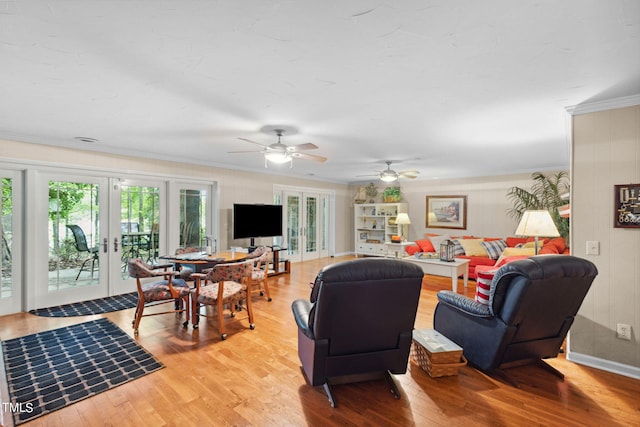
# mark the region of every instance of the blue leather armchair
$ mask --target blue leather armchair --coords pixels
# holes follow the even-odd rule
[[[587,260],[567,255],[543,255],[508,263],[498,270],[491,284],[489,305],[485,305],[450,291],[440,291],[434,315],[434,328],[462,347],[464,355],[471,365],[486,373],[493,374],[517,386],[516,382],[499,369],[524,361],[532,361],[540,364],[562,378],[562,374],[541,360],[556,357],[580,307],[597,273],[595,265]]]
[[[339,377],[349,376],[350,381],[372,379],[372,374],[384,374],[395,397],[399,398],[400,394],[390,374],[401,374],[406,372],[423,275],[422,268],[405,261],[375,258],[364,258],[335,264],[324,267],[316,278],[310,299],[293,301],[292,308],[298,328],[298,354],[308,382],[313,386],[323,385],[332,407],[336,406],[329,385],[331,380],[340,381]]]

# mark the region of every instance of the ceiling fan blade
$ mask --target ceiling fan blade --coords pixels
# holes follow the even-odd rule
[[[226,152],[229,154],[246,153],[260,153],[264,151],[265,150],[241,150],[237,151],[232,151]]]
[[[407,171],[402,171],[398,173],[399,177],[411,179],[415,179],[419,175],[419,171],[415,170],[405,170]]]
[[[286,147],[288,148],[286,149],[291,152],[294,152],[308,150],[319,149],[317,148],[319,147],[312,143],[303,143],[305,144],[300,144]]]
[[[268,147],[264,144],[259,143],[245,138],[239,137],[238,139],[242,140],[243,141],[258,145],[265,148]]]
[[[319,162],[325,162],[328,158],[316,155],[313,155],[304,153],[292,152],[291,155],[295,158],[299,158],[316,161]]]

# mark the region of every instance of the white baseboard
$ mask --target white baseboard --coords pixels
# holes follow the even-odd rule
[[[567,360],[583,365],[636,379],[640,379],[640,368],[633,366],[603,359],[579,353],[569,351],[566,356]]]

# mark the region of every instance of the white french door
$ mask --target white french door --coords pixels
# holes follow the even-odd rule
[[[1,267],[0,288],[0,316],[20,311],[22,307],[22,285],[21,264],[22,238],[20,231],[22,227],[22,177],[20,171],[0,170],[0,263]]]
[[[36,249],[38,264],[33,304],[39,308],[107,296],[108,292],[108,240],[109,234],[108,219],[109,211],[108,182],[107,178],[85,176],[44,173],[38,175],[35,205],[42,207],[36,211],[40,214],[35,218],[39,245]]]
[[[180,181],[171,183],[171,201],[169,205],[169,216],[176,219],[172,222],[169,241],[170,247],[174,250],[179,247],[203,247],[209,244],[213,250],[217,251],[217,230],[214,226],[214,220],[213,199],[214,187],[209,183],[187,182]]]
[[[293,191],[285,190],[282,195],[283,215],[285,235],[283,244],[287,249],[287,257],[290,261],[295,262],[329,256],[330,194],[302,191]]]
[[[166,181],[147,179],[111,179],[110,191],[111,206],[109,223],[110,227],[109,238],[110,294],[115,295],[135,291],[135,281],[128,276],[128,261],[133,258],[140,258],[149,263],[156,263],[160,255],[166,253]]]
[[[135,281],[128,276],[128,261],[132,258],[140,258],[149,263],[158,262],[161,255],[172,255],[179,246],[201,246],[207,236],[216,243],[218,230],[214,225],[214,198],[215,182],[182,182],[166,177],[127,175],[117,178],[105,171],[100,177],[81,170],[70,173],[63,169],[45,167],[40,170],[28,168],[23,172],[5,173],[1,170],[3,197],[1,204],[3,245],[0,250],[2,262],[2,286],[0,294],[0,311],[5,305],[11,307],[9,312],[16,312],[16,303],[22,309],[41,308],[93,299],[135,291]],[[15,198],[21,193],[25,193],[25,213],[22,225],[21,201]],[[28,269],[22,269],[17,264],[22,261],[21,252],[31,261]],[[22,182],[21,173],[25,176],[23,184],[29,188],[25,191],[18,191],[16,186]],[[15,230],[21,230],[21,236],[17,237]]]

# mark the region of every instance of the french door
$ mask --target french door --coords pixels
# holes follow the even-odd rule
[[[286,234],[283,243],[287,250],[287,257],[290,261],[294,262],[329,256],[330,194],[299,191],[283,191],[282,200]]]
[[[22,219],[22,177],[19,171],[0,170],[0,262],[1,269],[0,286],[0,315],[14,313],[21,310],[22,281],[20,260],[20,255],[22,248],[22,236],[20,232]]]
[[[27,305],[31,308],[40,308],[115,295],[135,291],[135,281],[128,276],[128,261],[132,258],[140,258],[149,263],[157,262],[161,255],[173,254],[179,246],[201,246],[207,236],[215,243],[216,235],[213,225],[213,185],[209,183],[177,183],[168,179],[148,177],[122,178],[99,177],[49,172],[32,172],[35,198],[32,202],[35,231],[31,233],[27,227],[28,252],[33,253],[37,263],[36,272],[28,275],[34,287]],[[3,262],[3,287],[8,289],[9,271]],[[3,228],[6,221],[3,214]],[[6,291],[4,295],[12,295]]]
[[[212,251],[217,251],[217,232],[214,228],[213,213],[213,195],[214,189],[211,184],[191,182],[176,182],[171,185],[173,197],[169,207],[169,211],[172,218],[176,218],[176,227],[172,227],[172,232],[170,239],[173,248],[200,247],[211,246]]]
[[[111,288],[110,294],[115,295],[135,290],[135,285],[128,273],[128,261],[133,258],[140,258],[149,263],[156,263],[160,255],[166,253],[166,182],[161,180],[139,179],[112,179],[110,187],[112,206],[110,213],[109,253],[110,279]]]
[[[108,215],[109,203],[107,178],[51,174],[45,173],[40,176],[37,190],[38,198],[35,205],[44,207],[37,219],[38,236],[47,237],[38,241],[42,243],[35,250],[41,263],[38,270],[34,303],[37,308],[108,296],[108,265],[109,239]]]

